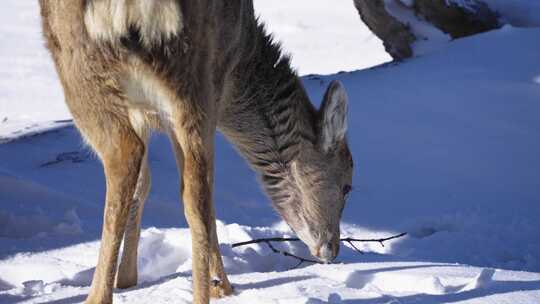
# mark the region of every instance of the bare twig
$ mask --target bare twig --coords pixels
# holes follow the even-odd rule
[[[300,239],[296,238],[279,238],[275,237],[277,238],[264,238],[247,241],[243,242],[235,243],[231,244],[232,248],[243,246],[251,244],[262,243],[275,242],[300,241]]]
[[[70,161],[74,163],[80,163],[85,161],[89,159],[90,157],[89,155],[84,153],[80,151],[75,151],[73,152],[67,152],[57,155],[56,159],[42,164],[41,163],[40,167],[46,167],[58,164],[66,161]]]
[[[232,248],[253,244],[264,243],[275,253],[280,254],[284,256],[293,258],[298,260],[300,262],[293,268],[296,268],[306,262],[310,263],[323,264],[323,262],[298,256],[286,251],[275,248],[272,244],[272,242],[297,242],[301,240],[298,238],[281,238],[278,237],[274,238],[266,238],[256,239],[248,241],[236,243],[231,244]],[[375,239],[368,239],[344,238],[340,239],[341,242],[345,242],[349,244],[354,250],[361,254],[365,254],[359,248],[355,246],[354,242],[374,242],[378,243],[384,248],[384,242],[403,237],[408,234],[406,232],[400,234],[385,238]]]
[[[365,253],[359,249],[354,245],[353,241],[344,241],[350,244],[349,245],[354,249],[354,250],[363,255]]]
[[[380,243],[383,248],[384,246],[384,242],[394,239],[400,238],[406,236],[407,234],[406,232],[400,234],[385,238],[375,239],[363,239],[347,238],[341,239],[341,241],[348,242],[375,242]]]
[[[270,241],[265,242],[271,250],[275,253],[283,255],[287,257],[296,258],[299,262],[294,268],[298,267],[305,262],[321,264],[325,264],[323,262],[311,259],[305,258],[298,256],[286,251],[280,250],[274,247]]]

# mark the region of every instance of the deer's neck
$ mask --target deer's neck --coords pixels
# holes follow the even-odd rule
[[[271,39],[260,27],[255,43],[246,50],[234,73],[234,96],[224,109],[220,125],[222,131],[260,175],[262,183],[273,202],[279,204],[289,199],[284,183],[289,183],[290,174],[289,165],[299,154],[303,144],[314,143],[315,139],[316,118],[317,112],[309,100],[300,80],[290,66],[288,58],[282,56],[279,47],[272,43]]]

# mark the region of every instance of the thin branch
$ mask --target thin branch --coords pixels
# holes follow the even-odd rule
[[[274,238],[266,238],[256,239],[248,241],[236,243],[231,244],[232,248],[234,248],[247,245],[260,243],[275,242],[296,242],[301,240],[298,238],[284,238],[276,237]],[[376,242],[382,244],[384,248],[384,242],[394,239],[403,237],[408,234],[406,232],[400,234],[385,238],[377,239],[366,239],[344,238],[340,239],[340,241],[345,242]]]
[[[243,246],[251,244],[261,243],[274,242],[279,242],[296,241],[300,241],[300,239],[296,238],[281,238],[275,237],[277,238],[264,238],[247,241],[243,242],[235,243],[231,244],[232,248]]]
[[[323,262],[311,259],[305,258],[298,256],[286,251],[280,250],[276,248],[272,245],[271,241],[265,241],[265,242],[271,250],[275,253],[280,254],[284,256],[294,258],[298,260],[299,260],[299,262],[294,268],[298,267],[305,262],[312,263],[320,264],[324,264]]]
[[[346,242],[356,251],[362,255],[364,255],[364,252],[359,249],[354,245],[353,241],[344,241]]]
[[[298,256],[286,251],[280,250],[276,248],[272,245],[272,242],[296,242],[301,240],[298,238],[281,238],[277,237],[275,238],[266,238],[256,239],[248,241],[236,243],[231,244],[232,248],[253,244],[264,243],[275,253],[280,254],[284,256],[293,258],[298,260],[299,262],[293,269],[298,267],[307,261],[307,263],[326,264],[323,262]],[[384,242],[403,237],[407,235],[407,232],[385,238],[375,239],[368,239],[344,238],[340,239],[341,242],[345,242],[349,244],[355,251],[361,254],[365,254],[359,248],[355,246],[354,242],[375,242],[381,244],[382,247],[384,247]]]
[[[340,239],[341,241],[350,242],[375,242],[380,243],[384,248],[384,242],[394,239],[400,238],[406,236],[407,234],[407,232],[405,232],[400,234],[385,238],[375,239],[364,239],[346,238]]]

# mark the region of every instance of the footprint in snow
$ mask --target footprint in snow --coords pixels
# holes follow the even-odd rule
[[[492,269],[484,268],[476,277],[463,287],[461,288],[460,292],[467,291],[482,288],[484,288],[490,285],[493,281],[493,277],[495,273],[495,269]]]

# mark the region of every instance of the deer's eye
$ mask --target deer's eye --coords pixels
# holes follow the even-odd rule
[[[345,197],[349,194],[352,189],[351,185],[345,185],[343,188],[343,196]]]

